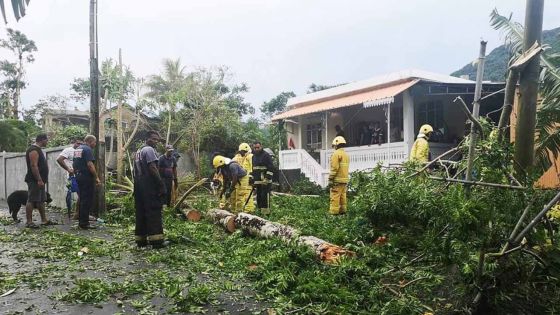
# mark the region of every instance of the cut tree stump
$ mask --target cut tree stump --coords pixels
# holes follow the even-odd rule
[[[265,238],[278,237],[284,240],[292,240],[297,238],[298,234],[297,230],[289,226],[269,221],[260,217],[251,214],[245,213],[239,213],[236,217],[235,222],[236,226],[241,228],[245,231],[252,235],[259,236]]]
[[[201,220],[201,214],[198,210],[194,209],[180,209],[181,213],[182,213],[186,220],[193,222],[197,222]]]
[[[226,232],[233,233],[236,228],[235,220],[236,216],[232,213],[225,210],[219,209],[211,209],[207,211],[206,216],[215,224],[220,225],[225,228]]]

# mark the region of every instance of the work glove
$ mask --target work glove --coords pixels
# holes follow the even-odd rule
[[[249,185],[254,185],[255,181],[253,176],[250,176],[249,179]]]
[[[328,187],[329,189],[333,187],[334,185],[334,181],[333,179],[329,179],[328,183]]]

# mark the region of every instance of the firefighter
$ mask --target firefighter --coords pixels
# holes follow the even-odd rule
[[[349,156],[343,149],[346,145],[345,138],[338,136],[333,139],[332,145],[335,150],[331,158],[331,163],[329,176],[330,198],[330,207],[329,212],[333,215],[338,215],[345,214],[347,210],[347,201],[346,196],[347,188],[347,184],[349,180]]]
[[[225,195],[226,199],[229,199],[230,211],[234,213],[242,212],[245,201],[243,198],[245,192],[241,189],[249,185],[249,178],[246,171],[236,162],[221,155],[218,155],[213,158],[213,166],[217,173],[221,173],[224,182],[220,196]]]
[[[257,140],[253,145],[254,152],[253,155],[253,173],[252,175],[254,183],[256,187],[257,203],[257,207],[264,213],[269,213],[269,196],[274,167],[271,156],[263,150],[262,144]]]
[[[165,184],[160,176],[158,169],[158,154],[154,148],[160,140],[159,134],[154,131],[148,131],[145,144],[136,152],[134,163],[134,193],[136,213],[136,226],[135,231],[137,247],[143,247],[150,245],[154,248],[160,248],[165,247],[169,244],[164,239],[162,217],[162,211],[166,190]]]
[[[425,163],[429,161],[429,145],[428,141],[430,137],[433,132],[433,127],[427,124],[423,124],[420,128],[417,138],[414,143],[411,150],[409,159],[412,161],[416,161],[418,162]]]
[[[233,160],[239,164],[246,172],[248,174],[248,185],[240,188],[243,191],[244,207],[243,211],[249,213],[254,212],[255,206],[253,201],[253,197],[252,193],[254,181],[251,174],[253,170],[252,160],[254,155],[251,152],[251,148],[248,143],[241,143],[239,146],[238,153],[234,156]]]

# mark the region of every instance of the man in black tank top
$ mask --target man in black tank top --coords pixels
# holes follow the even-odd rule
[[[47,219],[45,211],[45,203],[47,199],[46,190],[46,184],[48,181],[48,174],[49,172],[46,158],[42,149],[47,146],[48,139],[46,133],[37,135],[35,143],[28,148],[26,152],[26,156],[27,172],[25,176],[25,181],[28,186],[28,198],[26,206],[26,227],[31,228],[37,228],[38,226],[33,222],[32,215],[33,209],[38,209],[42,220],[42,225],[54,224]]]

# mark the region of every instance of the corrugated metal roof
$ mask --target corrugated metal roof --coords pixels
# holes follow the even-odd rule
[[[321,101],[324,99],[340,96],[348,93],[352,93],[360,90],[371,89],[380,86],[391,84],[392,82],[407,81],[414,79],[418,79],[424,81],[428,81],[441,83],[460,84],[475,84],[475,81],[430,72],[416,69],[409,69],[375,77],[368,79],[354,82],[339,86],[333,88],[299,96],[289,99],[287,104],[288,108],[302,106]]]
[[[312,113],[325,111],[359,104],[364,103],[364,107],[369,107],[392,103],[394,101],[394,97],[401,93],[420,81],[417,79],[413,79],[413,80],[402,82],[395,85],[386,86],[371,90],[366,90],[362,92],[350,94],[340,97],[332,98],[305,106],[293,108],[283,113],[274,116],[271,120],[278,120]]]

